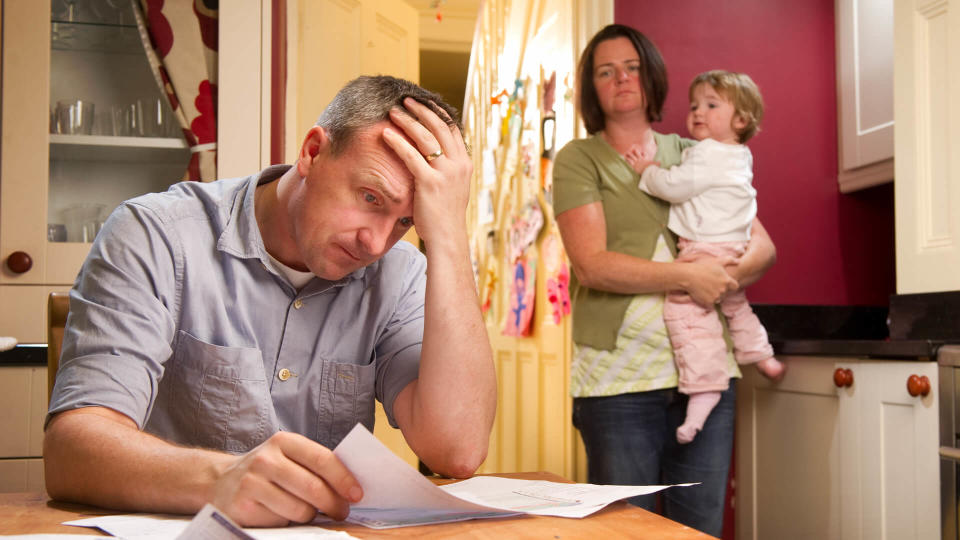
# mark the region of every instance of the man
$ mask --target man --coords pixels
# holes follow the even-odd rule
[[[338,94],[306,136],[294,166],[273,166],[249,178],[174,185],[167,193],[146,195],[124,203],[114,212],[94,244],[72,292],[60,370],[51,401],[44,444],[47,490],[52,497],[125,510],[194,513],[209,501],[245,526],[274,526],[311,520],[318,509],[341,520],[362,496],[362,487],[330,450],[358,420],[372,429],[375,396],[418,456],[434,471],[457,477],[469,476],[484,461],[495,410],[496,384],[490,347],[478,306],[464,223],[472,166],[452,109],[437,96],[411,83],[389,77],[363,77],[351,82]],[[425,245],[426,257],[399,239],[414,222]]]

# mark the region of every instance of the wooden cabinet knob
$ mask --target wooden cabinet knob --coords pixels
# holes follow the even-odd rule
[[[16,251],[9,255],[6,262],[9,269],[16,274],[21,274],[29,271],[32,267],[32,258],[27,253],[20,251]]]
[[[854,378],[852,370],[843,368],[837,368],[834,373],[833,377],[835,385],[839,388],[852,386]]]
[[[909,394],[914,397],[921,396],[926,397],[930,391],[930,382],[928,376],[920,376],[913,374],[907,378],[907,389]]]

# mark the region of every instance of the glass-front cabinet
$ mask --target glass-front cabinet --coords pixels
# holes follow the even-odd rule
[[[109,211],[122,201],[142,193],[163,190],[182,176],[190,156],[179,126],[174,126],[173,114],[149,67],[131,3],[127,0],[52,0],[50,29],[50,118],[49,183],[47,215],[47,242],[91,242]]]
[[[191,154],[149,65],[130,0],[7,0],[3,1],[2,148],[0,155],[0,296],[0,335],[13,335],[21,341],[44,341],[44,299],[51,290],[67,290],[72,284],[94,237],[107,216],[120,202],[143,193],[161,191],[181,179]]]

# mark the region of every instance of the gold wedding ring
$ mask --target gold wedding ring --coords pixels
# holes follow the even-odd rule
[[[442,149],[438,149],[438,150],[432,153],[425,156],[425,159],[429,162],[434,160],[442,156],[444,154],[443,153]]]

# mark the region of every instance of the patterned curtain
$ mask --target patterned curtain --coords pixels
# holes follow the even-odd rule
[[[131,0],[142,40],[153,72],[158,84],[168,99],[175,116],[181,127],[191,151],[191,159],[183,179],[190,180],[212,181],[216,179],[218,23],[218,0]]]

